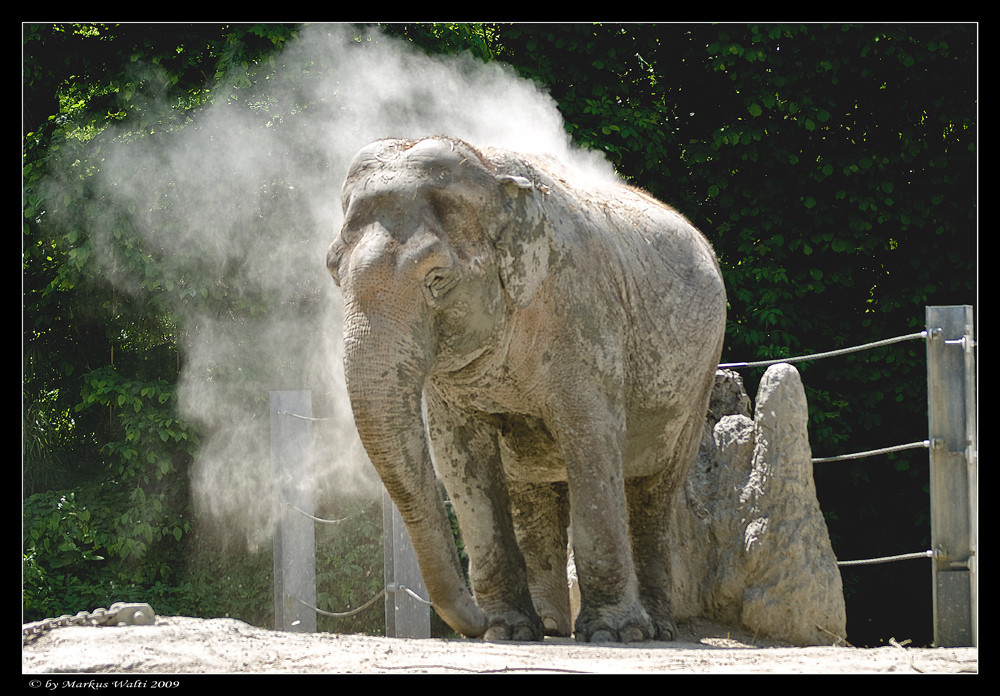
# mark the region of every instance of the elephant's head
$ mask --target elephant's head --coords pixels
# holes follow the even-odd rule
[[[541,193],[522,172],[506,171],[461,141],[435,138],[418,141],[382,140],[366,147],[353,159],[343,190],[344,224],[327,254],[327,265],[344,296],[345,372],[355,420],[365,448],[406,523],[435,609],[455,629],[468,637],[483,634],[487,620],[466,589],[455,552],[451,529],[436,485],[423,424],[421,402],[425,382],[431,374],[459,370],[495,347],[512,311],[530,302],[546,275],[550,255],[547,225],[541,209]]]

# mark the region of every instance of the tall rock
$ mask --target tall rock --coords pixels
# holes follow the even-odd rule
[[[725,370],[718,371],[699,456],[672,517],[674,610],[676,620],[702,616],[762,636],[801,645],[835,644],[846,636],[846,614],[841,577],[816,495],[807,429],[808,413],[806,397],[798,371],[789,364],[770,366],[761,380],[753,413],[738,373]]]

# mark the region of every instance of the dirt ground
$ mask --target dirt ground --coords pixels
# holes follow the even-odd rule
[[[265,673],[276,674],[651,674],[658,673],[725,674],[778,673],[782,674],[951,673],[978,674],[978,651],[974,648],[914,648],[896,643],[879,648],[829,647],[792,647],[753,639],[703,621],[680,626],[680,640],[625,646],[578,644],[570,640],[550,639],[534,644],[432,639],[415,640],[358,635],[289,633],[257,628],[237,620],[158,617],[154,626],[59,626],[23,644],[22,671],[31,687],[45,688],[46,678],[32,679],[30,675],[153,675]]]

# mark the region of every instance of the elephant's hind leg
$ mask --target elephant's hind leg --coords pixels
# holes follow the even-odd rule
[[[661,640],[674,640],[677,635],[672,606],[673,578],[671,564],[672,547],[670,535],[671,517],[681,489],[696,455],[699,433],[705,418],[692,416],[682,429],[672,461],[666,463],[658,473],[629,479],[626,484],[631,542],[642,604],[656,625],[656,639]]]
[[[572,620],[567,573],[567,541],[568,513],[565,483],[542,483],[536,484],[520,481],[511,481],[509,485],[514,526],[520,548],[525,560],[528,582],[534,606],[544,625],[546,635],[569,637],[572,632]]]
[[[670,555],[671,551],[668,536],[671,501],[675,497],[673,484],[663,473],[629,480],[626,487],[628,495],[630,516],[630,532],[641,601],[656,626],[656,640],[673,640],[677,634],[671,606],[672,582]]]

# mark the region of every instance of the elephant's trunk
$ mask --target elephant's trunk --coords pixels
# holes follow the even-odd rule
[[[400,322],[359,311],[349,312],[345,326],[345,373],[355,419],[363,444],[408,529],[426,587],[435,610],[454,630],[468,637],[478,637],[486,631],[486,617],[467,589],[458,558],[451,526],[441,497],[430,457],[421,408],[422,390],[433,360],[429,337],[420,335],[408,321]]]

